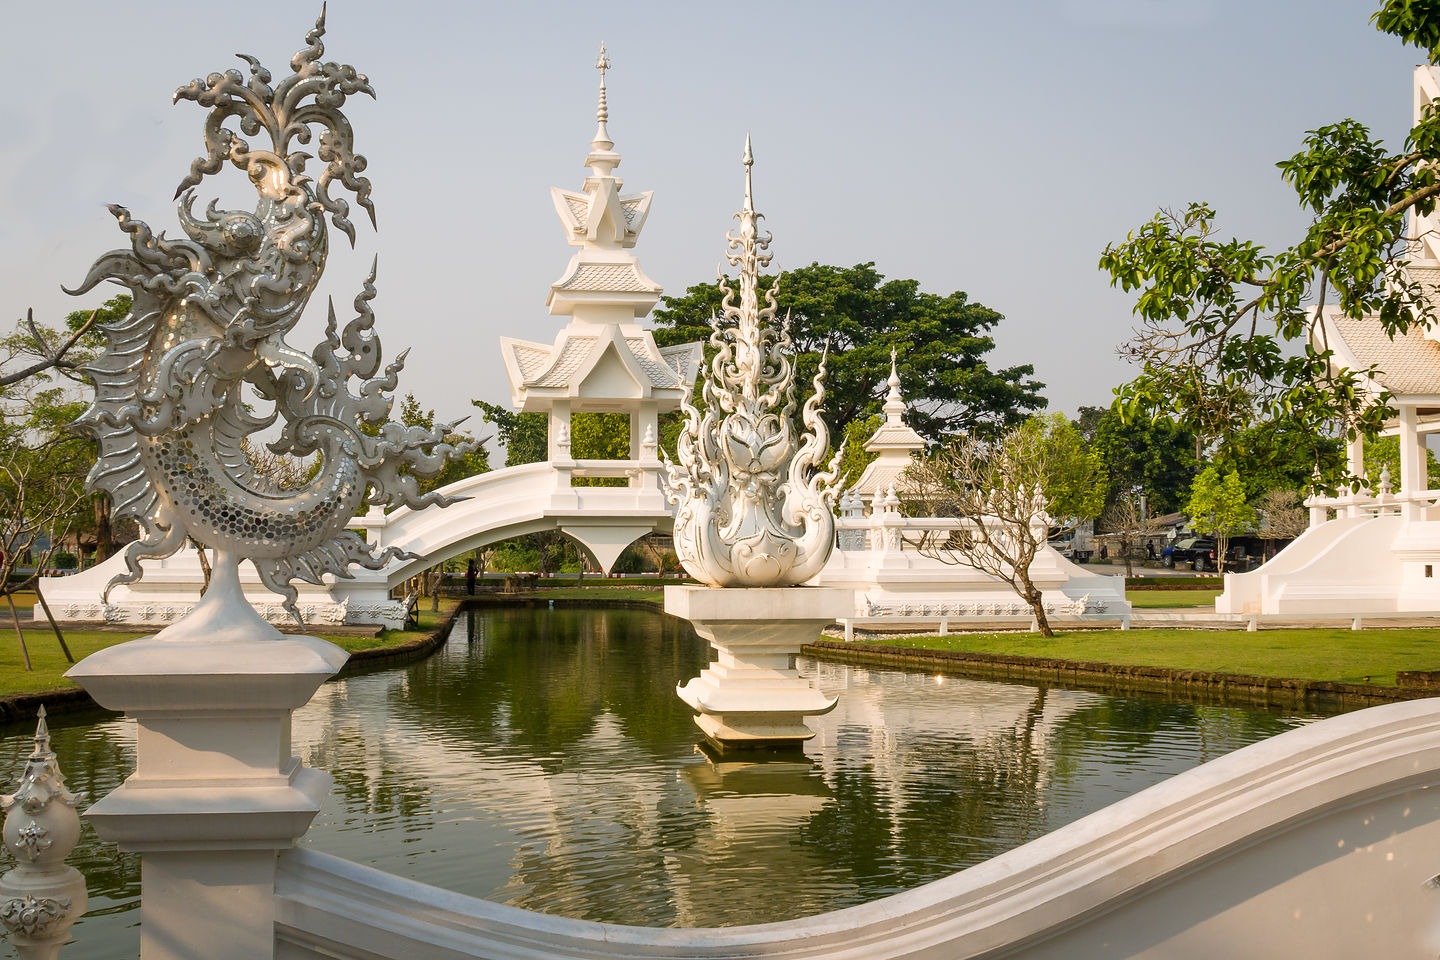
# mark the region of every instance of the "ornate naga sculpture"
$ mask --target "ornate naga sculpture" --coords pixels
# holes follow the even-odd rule
[[[777,309],[774,287],[766,292],[766,307],[758,306],[758,268],[769,264],[771,233],[760,234],[752,197],[753,156],[748,135],[745,150],[745,195],[738,233],[727,233],[729,265],[740,267],[739,304],[722,270],[718,279],[725,296],[721,316],[713,318],[710,342],[717,351],[703,378],[704,415],[687,401],[682,406],[686,419],[677,443],[678,465],[667,460],[666,496],[678,506],[674,529],[677,555],[691,576],[714,587],[786,586],[805,582],[819,572],[832,550],[834,525],[832,510],[842,446],[823,473],[818,470],[829,444],[828,430],[819,415],[826,364],[822,356],[811,397],[803,404],[802,423],[807,432],[797,437],[792,421],[796,404],[788,314],[777,331],[770,328]]]
[[[474,447],[443,442],[453,423],[430,430],[387,421],[404,353],[378,374],[382,349],[373,329],[374,269],[355,300],[356,315],[339,334],[332,302],[325,340],[307,355],[285,343],[322,275],[328,250],[327,218],[354,243],[349,202],[330,193],[338,183],[375,219],[364,157],[353,152],[352,129],[340,108],[353,93],[375,94],[367,78],[351,66],[323,61],[324,10],[286,77],[271,87],[272,74],[250,55],[248,80],[236,68],[194,80],[173,95],[211,109],[205,125],[206,155],[195,160],[175,194],[186,239],[166,240],[120,206],[109,207],[131,244],[100,257],[72,294],[83,294],[105,279],[126,286],[134,297],[130,315],[104,328],[106,349],[87,371],[96,383],[96,399],[75,426],[98,439],[100,456],[88,479],[90,488],[111,495],[114,518],[134,517],[145,535],[125,551],[127,569],[106,588],[139,579],[142,559],[170,557],[189,539],[215,550],[214,572],[199,621],[257,618],[239,594],[237,563],[248,558],[297,621],[295,578],[317,584],[325,573],[348,578],[352,563],[378,570],[400,553],[392,549],[376,553],[346,526],[363,504],[424,506],[448,501],[434,493],[421,495],[416,483]],[[212,200],[200,217],[193,212],[194,187],[228,162],[246,174],[259,195],[254,212],[219,210]],[[257,471],[246,451],[251,438],[273,425],[279,432],[268,448],[279,456],[316,457],[302,482],[284,483]],[[322,170],[313,178],[305,173],[315,127]],[[256,149],[244,138],[266,134],[271,149]],[[219,587],[229,600],[210,600]],[[225,122],[237,118],[238,133]]]

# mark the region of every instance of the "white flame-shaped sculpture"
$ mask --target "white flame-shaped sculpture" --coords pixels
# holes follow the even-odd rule
[[[686,401],[682,406],[686,419],[677,445],[678,464],[667,461],[666,495],[677,508],[675,538],[676,554],[690,575],[715,587],[767,587],[800,584],[817,575],[833,547],[833,503],[841,451],[823,472],[819,469],[829,445],[829,433],[819,414],[826,366],[822,355],[812,394],[801,409],[802,434],[793,425],[796,401],[788,314],[777,330],[772,327],[777,309],[774,286],[765,293],[765,307],[759,307],[758,270],[770,262],[770,232],[760,233],[752,196],[752,152],[747,135],[745,154],[745,195],[738,233],[727,233],[729,264],[740,270],[739,301],[721,270],[719,283],[724,295],[721,315],[713,318],[710,342],[717,352],[703,374],[703,414]]]

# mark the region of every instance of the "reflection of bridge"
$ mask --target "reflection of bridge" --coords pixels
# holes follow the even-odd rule
[[[674,521],[658,485],[659,461],[652,458],[644,460],[580,460],[546,461],[506,468],[465,478],[443,489],[446,495],[464,499],[445,508],[418,511],[403,507],[388,514],[376,509],[356,520],[356,525],[373,544],[398,547],[416,555],[414,560],[393,562],[381,571],[352,570],[355,578],[312,586],[300,583],[299,606],[308,623],[385,623],[397,626],[404,615],[400,604],[390,599],[390,591],[424,569],[483,546],[517,536],[558,529],[579,543],[599,567],[607,571],[627,545],[651,531],[669,532]],[[163,561],[144,561],[145,575],[138,583],[116,586],[107,605],[100,598],[107,582],[126,568],[120,555],[77,575],[42,580],[47,601],[60,619],[162,624],[178,620],[198,599],[203,576],[196,551],[187,550]],[[247,597],[275,621],[283,618],[279,598],[264,587],[248,562],[240,570]],[[575,479],[626,477],[626,487],[573,486]]]

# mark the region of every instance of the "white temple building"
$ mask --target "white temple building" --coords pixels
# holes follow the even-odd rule
[[[906,489],[906,471],[925,448],[925,440],[904,421],[906,406],[893,352],[883,421],[863,447],[878,454],[839,503],[836,548],[813,584],[854,589],[857,607],[846,623],[847,635],[854,626],[938,625],[941,631],[973,621],[1031,617],[1031,610],[1010,585],[979,570],[922,554],[914,545],[923,537],[933,537],[957,521],[953,518],[915,518],[902,515],[900,494]],[[1124,577],[1097,574],[1068,560],[1046,542],[1030,566],[1030,576],[1044,595],[1047,613],[1058,618],[1105,619],[1129,623],[1131,608],[1125,597]],[[1042,513],[1037,520],[1048,528],[1049,518]]]
[[[1429,489],[1427,470],[1427,437],[1440,429],[1440,331],[1435,324],[1418,325],[1392,339],[1376,317],[1346,318],[1337,307],[1324,307],[1313,338],[1317,349],[1331,349],[1333,368],[1376,372],[1361,381],[1372,397],[1388,390],[1390,405],[1399,411],[1382,433],[1399,438],[1400,477],[1382,476],[1378,490],[1343,491],[1339,497],[1311,497],[1309,529],[1262,567],[1245,574],[1226,574],[1224,593],[1215,601],[1218,613],[1334,615],[1440,613],[1440,490]],[[1440,215],[1411,216],[1404,273],[1424,289],[1434,308],[1440,301]],[[1440,66],[1422,65],[1415,69],[1415,118],[1440,96]],[[1364,476],[1364,441],[1361,437],[1348,443],[1349,474]]]

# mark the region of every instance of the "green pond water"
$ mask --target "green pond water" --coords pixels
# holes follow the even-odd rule
[[[515,906],[570,917],[648,926],[716,926],[789,919],[873,900],[962,870],[1216,756],[1315,719],[1318,714],[1288,714],[856,667],[801,659],[800,669],[841,700],[832,714],[810,721],[818,731],[802,762],[714,762],[696,748],[699,734],[673,688],[705,667],[708,650],[685,624],[650,611],[497,607],[460,615],[446,645],[424,662],[326,684],[294,720],[294,745],[306,764],[334,775],[333,794],[302,844],[407,877]],[[137,956],[139,858],[97,841],[89,829],[71,861],[89,878],[92,912],[76,926],[66,960]],[[53,742],[70,785],[92,799],[111,791],[133,768],[134,726],[126,719],[55,717]],[[31,746],[28,726],[0,729],[0,779],[12,784]]]

